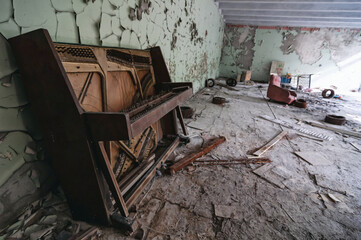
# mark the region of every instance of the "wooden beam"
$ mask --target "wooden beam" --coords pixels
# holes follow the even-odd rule
[[[182,130],[184,134],[185,135],[187,136],[188,135],[188,131],[186,125],[185,125],[183,116],[181,110],[180,106],[177,106],[176,108],[177,114],[180,124],[182,128]]]
[[[330,126],[315,122],[310,122],[306,121],[306,123],[312,126],[321,128],[329,130],[340,133],[356,137],[361,138],[361,133],[359,133],[342,129],[335,127]]]
[[[261,156],[263,154],[272,147],[284,137],[289,133],[287,131],[283,131],[279,134],[265,145],[260,149],[253,153],[253,155],[257,156]]]
[[[103,171],[102,171],[107,182],[113,197],[121,214],[125,217],[129,215],[129,213],[125,202],[122,196],[120,189],[110,165],[110,160],[109,162],[108,156],[105,149],[104,144],[103,142],[98,142],[98,146],[100,151],[99,158],[99,163]]]
[[[208,142],[207,141],[207,145],[196,152],[191,154],[180,160],[171,166],[170,167],[169,169],[171,174],[173,174],[186,166],[190,164],[200,157],[208,153],[220,144],[226,141],[225,137],[221,137],[212,139]]]

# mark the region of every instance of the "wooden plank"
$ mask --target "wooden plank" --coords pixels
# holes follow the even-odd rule
[[[146,161],[144,161],[138,166],[133,169],[127,174],[122,178],[121,179],[118,183],[119,186],[121,187],[134,176],[138,172],[146,165],[151,161],[154,160],[155,156],[153,153]]]
[[[138,159],[137,158],[132,151],[132,150],[127,147],[124,143],[125,142],[119,141],[118,144],[119,142],[119,147],[123,150],[130,159],[134,161]]]
[[[185,135],[187,136],[188,135],[188,131],[186,126],[184,122],[183,116],[179,105],[176,108],[177,114],[182,130],[184,134]]]
[[[107,96],[108,112],[118,112],[123,110],[133,105],[134,96],[137,92],[137,88],[133,84],[132,75],[131,77],[132,71],[117,71],[115,72],[108,72],[107,75],[108,75],[107,80],[108,81],[107,86]]]
[[[99,65],[95,63],[87,63],[69,62],[62,62],[65,70],[68,73],[73,73],[92,72],[97,72],[103,75],[103,73]]]
[[[98,146],[100,151],[99,158],[99,163],[103,171],[102,171],[107,181],[109,187],[112,193],[113,198],[114,198],[120,212],[125,217],[129,215],[128,208],[127,210],[126,204],[123,198],[117,182],[112,169],[110,165],[110,160],[109,162],[108,156],[105,150],[103,142],[98,142]]]
[[[327,125],[322,124],[314,122],[310,122],[306,121],[306,123],[312,126],[321,128],[329,130],[340,133],[356,137],[361,138],[361,133],[359,133],[342,129],[340,128],[334,127]]]
[[[152,180],[155,175],[155,171],[156,169],[154,168],[141,183],[137,188],[136,190],[127,201],[126,204],[126,205],[129,209],[137,199],[142,192],[145,186]]]
[[[260,149],[253,153],[253,155],[257,156],[261,156],[263,154],[272,147],[284,137],[289,133],[287,131],[283,131],[279,134],[265,145]]]
[[[158,83],[165,82],[172,82],[170,76],[169,72],[162,54],[160,47],[155,47],[150,49],[151,56],[153,64],[154,73],[156,82]]]
[[[169,169],[171,174],[173,174],[188,165],[195,161],[198,158],[208,153],[220,144],[227,140],[224,138],[226,137],[221,137],[212,139],[208,142],[207,142],[206,146],[202,148],[198,151],[189,155],[182,159],[177,162],[171,166],[170,167]]]
[[[95,113],[90,112],[82,114],[84,120],[87,124],[89,133],[90,133],[91,137],[94,141],[107,141],[124,140],[128,140],[134,137],[129,130],[130,130],[129,119],[128,115],[120,113],[107,112]]]
[[[137,174],[134,174],[133,177],[126,182],[121,185],[119,184],[121,190],[121,194],[124,195],[125,195],[127,191],[129,191],[132,186],[150,169],[154,163],[156,161],[152,160],[149,162],[148,162],[139,169],[139,171],[137,171]]]
[[[142,178],[138,181],[137,185],[134,187],[132,192],[130,192],[130,195],[127,200],[126,203],[128,207],[132,207],[131,206],[142,192],[144,188],[154,176],[155,174],[155,170],[159,168],[161,164],[165,162],[168,158],[169,156],[175,149],[179,144],[180,141],[178,136],[173,141],[163,153],[159,157],[146,174],[144,174]]]

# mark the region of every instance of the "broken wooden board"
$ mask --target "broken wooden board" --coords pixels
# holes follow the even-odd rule
[[[301,152],[294,152],[294,153],[308,163],[315,166],[323,166],[332,165],[333,163],[333,162],[325,158],[321,153],[317,152],[311,152],[303,151]]]
[[[215,138],[208,141],[206,146],[180,160],[171,166],[170,167],[169,169],[171,174],[172,174],[180,170],[186,166],[190,164],[200,157],[208,153],[215,148],[220,144],[227,140],[222,135],[221,137]]]
[[[296,126],[295,125],[278,119],[274,119],[268,116],[258,116],[263,119],[280,125],[286,127],[300,132],[308,135],[316,137],[322,139],[330,141],[332,140],[332,137],[330,137],[326,135],[320,133],[314,132],[304,128]]]
[[[284,137],[289,133],[287,131],[283,131],[279,134],[265,145],[260,149],[253,153],[253,155],[257,156],[261,156],[263,154],[272,147]]]
[[[332,131],[348,135],[356,137],[361,138],[361,133],[350,131],[343,129],[335,127],[334,127],[327,125],[315,122],[312,122],[306,121],[306,123],[312,126],[321,128]]]

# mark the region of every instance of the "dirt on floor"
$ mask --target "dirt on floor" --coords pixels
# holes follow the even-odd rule
[[[332,131],[310,126],[306,121],[323,123],[326,114],[346,115],[347,121],[344,126],[334,126],[342,129],[361,133],[361,102],[356,94],[351,97],[345,96],[341,99],[324,99],[319,92],[309,93],[298,92],[298,97],[307,100],[308,106],[305,110],[294,106],[269,101],[266,97],[267,85],[257,84],[250,86],[239,84],[232,90],[219,86],[201,90],[184,104],[194,109],[195,113],[192,119],[184,119],[189,131],[190,143],[178,147],[169,159],[168,165],[203,147],[207,140],[215,136],[224,136],[227,140],[201,159],[210,161],[242,159],[246,158],[283,131],[287,131],[288,135],[261,156],[270,159],[272,163],[262,164],[203,165],[197,162],[172,175],[164,173],[153,179],[143,192],[136,207],[135,224],[138,228],[132,236],[125,236],[118,229],[101,227],[96,239],[149,239],[153,240],[168,239],[354,239],[361,239],[361,139]],[[71,233],[85,231],[90,225],[72,221],[64,199],[60,194],[52,194],[38,206],[44,208],[39,223],[22,230],[13,231],[11,236],[37,236],[40,229],[42,235],[47,228],[58,229],[62,236],[53,239],[68,239]],[[267,117],[284,121],[292,126],[313,132],[313,136],[285,127],[262,118]],[[227,98],[224,106],[212,104],[212,99],[216,96]],[[314,136],[321,135],[333,139],[329,141]]]
[[[361,149],[361,139],[310,126],[302,121],[309,120],[322,122],[326,114],[334,114],[346,116],[348,120],[343,129],[360,132],[361,102],[354,98],[332,99],[323,99],[320,93],[298,93],[298,97],[306,100],[309,106],[305,109],[284,104],[269,102],[266,97],[267,85],[257,84],[253,86],[240,85],[235,86],[236,91],[217,86],[203,90],[194,95],[186,104],[196,110],[193,119],[186,119],[191,141],[188,145],[177,148],[170,160],[176,161],[191,152],[201,147],[207,139],[213,136],[225,136],[227,141],[202,158],[212,160],[220,159],[225,160],[245,158],[249,154],[261,147],[283,130],[288,131],[288,136],[279,142],[263,155],[273,162],[266,164],[244,164],[224,166],[196,166],[187,168],[173,175],[164,175],[156,178],[138,206],[136,221],[144,235],[142,239],[361,239],[361,153],[357,148]],[[316,133],[332,137],[331,141],[317,139],[313,137],[262,119],[260,115],[279,119]],[[116,230],[104,229],[104,239],[120,239]],[[227,101],[224,106],[211,104],[213,96],[225,97]],[[309,163],[294,153],[299,152],[308,154]]]

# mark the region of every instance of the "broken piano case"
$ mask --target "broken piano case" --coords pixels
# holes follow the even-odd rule
[[[151,181],[156,171],[178,145],[180,140],[177,129],[177,111],[180,104],[192,95],[192,83],[172,83],[166,65],[159,47],[143,50],[126,49],[53,43],[47,31],[44,28],[9,39],[25,86],[29,100],[40,124],[47,149],[57,172],[63,189],[65,193],[74,219],[95,223],[115,226],[126,219],[129,214],[129,208],[134,204],[146,185]],[[182,118],[178,115],[182,124]]]

